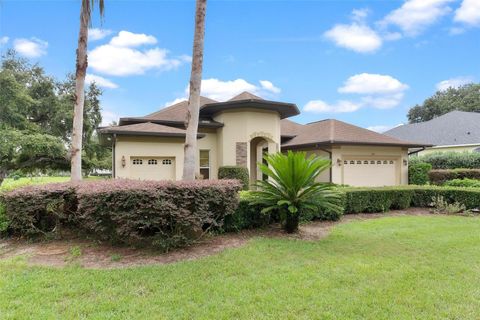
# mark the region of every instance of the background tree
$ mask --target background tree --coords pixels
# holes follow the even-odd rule
[[[75,80],[75,99],[71,149],[71,181],[78,181],[82,179],[82,156],[83,126],[84,108],[85,94],[84,90],[86,73],[88,65],[87,56],[88,30],[91,23],[91,13],[94,6],[98,1],[100,16],[103,17],[104,11],[104,0],[82,0],[80,19],[80,27],[78,39]]]
[[[27,60],[17,57],[14,51],[9,50],[1,59],[0,70],[0,183],[10,171],[20,170],[26,172],[49,169],[69,171],[69,161],[67,149],[71,139],[73,112],[72,108],[75,92],[75,80],[73,75],[67,75],[65,80],[59,81],[47,75],[39,65],[30,65]],[[95,129],[99,126],[102,121],[100,99],[102,92],[93,82],[87,89],[85,101],[83,139],[84,148],[83,167],[88,170],[99,169],[109,169],[111,165],[111,149],[99,145]]]
[[[409,111],[407,116],[410,123],[415,123],[427,121],[447,113],[455,110],[471,112],[480,112],[480,84],[469,84],[456,88],[452,88],[442,91],[438,91],[431,97],[425,100],[423,104],[412,107]]]
[[[201,87],[204,47],[205,25],[205,17],[207,0],[196,0],[195,23],[195,27],[193,49],[193,55],[190,80],[188,109],[185,121],[186,133],[186,137],[184,149],[184,157],[183,180],[195,180],[195,168],[198,156],[197,143],[198,124],[199,120],[200,99]]]

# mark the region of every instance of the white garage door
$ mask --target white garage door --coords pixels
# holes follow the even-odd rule
[[[175,180],[175,157],[131,157],[130,162],[130,175],[132,179],[147,180]]]
[[[397,184],[398,160],[388,159],[371,159],[360,157],[359,158],[345,159],[343,162],[343,183],[347,185],[356,186],[388,186]]]

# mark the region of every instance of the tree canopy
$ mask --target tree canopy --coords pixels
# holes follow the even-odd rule
[[[480,112],[480,84],[469,84],[456,88],[449,88],[446,90],[438,91],[431,97],[425,100],[423,104],[412,107],[409,111],[407,116],[410,123],[415,123],[427,121],[447,113],[455,110],[471,112]]]
[[[72,132],[73,105],[75,89],[75,81],[72,75],[68,74],[65,79],[60,81],[46,74],[43,68],[36,64],[32,65],[26,60],[17,56],[14,51],[10,50],[2,57],[0,67],[0,183],[6,173],[12,170],[58,169],[68,170],[69,166],[68,148]],[[102,92],[93,82],[86,91],[83,138],[84,148],[83,153],[84,157],[83,168],[87,172],[95,168],[100,169],[110,168],[110,150],[99,145],[95,130],[102,122],[100,99]]]

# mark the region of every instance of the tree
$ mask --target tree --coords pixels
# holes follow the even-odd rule
[[[331,167],[331,161],[311,155],[308,159],[305,152],[296,152],[288,151],[288,154],[278,153],[265,155],[266,164],[259,164],[261,171],[269,177],[266,181],[256,181],[257,190],[252,191],[252,204],[260,204],[266,206],[262,211],[263,214],[272,210],[278,210],[285,229],[288,233],[292,233],[298,230],[300,216],[308,211],[323,210],[329,210],[335,212],[342,211],[340,204],[340,195],[331,184],[315,182],[316,178],[324,171]]]
[[[198,124],[199,120],[200,98],[202,75],[204,43],[205,29],[205,17],[207,0],[196,0],[195,27],[193,49],[193,55],[190,80],[188,108],[185,122],[186,132],[186,136],[184,148],[184,157],[183,180],[195,180],[195,172],[196,160],[198,156],[197,143]]]
[[[446,90],[438,91],[431,97],[425,100],[423,104],[412,107],[409,111],[407,116],[410,123],[415,123],[427,121],[447,113],[455,110],[471,112],[480,112],[480,84],[469,84],[456,88],[451,87]]]
[[[71,152],[71,181],[80,181],[82,178],[82,152],[84,105],[85,95],[84,91],[86,72],[88,64],[87,57],[88,29],[91,23],[91,12],[97,1],[99,6],[100,16],[103,17],[104,11],[104,0],[82,0],[80,19],[80,27],[78,41],[75,80],[75,100],[72,135]]]

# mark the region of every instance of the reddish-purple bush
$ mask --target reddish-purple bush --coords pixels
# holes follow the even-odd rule
[[[63,225],[67,226],[74,222],[74,214],[76,210],[75,186],[67,183],[54,183],[35,186],[30,186],[12,191],[4,194],[2,196],[5,207],[6,216],[9,221],[9,229],[15,234],[33,236],[48,233]]]
[[[15,190],[3,196],[11,231],[20,235],[33,236],[51,232],[60,227],[67,227],[88,233],[99,239],[120,243],[153,245],[165,249],[186,244],[208,229],[221,229],[225,216],[233,214],[238,205],[238,192],[241,188],[241,184],[234,180],[178,182],[162,182],[127,180],[107,180],[105,181],[84,182],[75,185],[67,183],[33,186]]]
[[[218,181],[164,182],[121,180],[108,181],[80,184],[77,189],[78,206],[77,215],[77,220],[83,228],[104,240],[130,244],[140,244],[144,243],[165,249],[186,244],[207,229],[212,228],[220,228],[223,224],[225,216],[233,214],[238,204],[238,192],[241,187],[239,182],[228,180]]]

